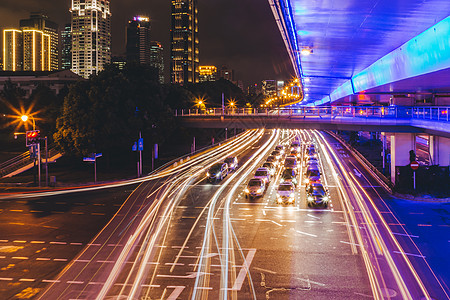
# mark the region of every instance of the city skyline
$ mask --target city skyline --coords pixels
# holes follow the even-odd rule
[[[200,1],[199,10],[200,65],[227,65],[231,68],[236,70],[236,78],[244,80],[245,86],[268,78],[281,79],[289,79],[293,74],[292,68],[282,40],[269,6],[266,2],[263,6],[259,0],[249,0],[246,6],[241,6],[237,0],[205,2]],[[125,31],[128,20],[137,14],[148,15],[152,23],[152,40],[159,41],[164,49],[165,77],[168,81],[170,54],[170,14],[171,6],[170,2],[147,3],[141,0],[135,0],[130,2],[118,1],[111,1],[112,25],[112,56],[125,55]],[[17,27],[20,19],[28,18],[30,12],[43,10],[62,30],[65,24],[70,23],[70,1],[57,1],[43,0],[35,3],[31,2],[26,6],[20,3],[8,2],[0,4],[0,28]],[[259,21],[265,18],[265,22]]]

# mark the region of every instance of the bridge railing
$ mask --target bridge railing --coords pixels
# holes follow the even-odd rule
[[[273,109],[263,108],[231,108],[191,109],[181,109],[175,111],[175,116],[254,116],[289,117],[318,118],[335,118],[339,117],[358,118],[411,119],[418,119],[438,121],[449,122],[450,107],[445,107],[429,106],[425,107],[415,106],[325,106],[309,107],[308,106],[295,108],[277,108]]]

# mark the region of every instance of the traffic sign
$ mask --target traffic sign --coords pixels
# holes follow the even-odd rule
[[[83,161],[88,162],[94,162],[95,161],[95,157],[85,157],[84,156]]]
[[[143,151],[144,145],[143,138],[139,138],[138,143],[138,151]]]
[[[40,135],[40,130],[34,130],[30,131],[27,131],[26,134],[26,145],[27,147],[39,143]]]
[[[132,147],[132,151],[137,151],[137,142],[135,142]]]
[[[410,166],[412,170],[417,170],[419,167],[419,163],[416,161],[414,161],[410,163]]]

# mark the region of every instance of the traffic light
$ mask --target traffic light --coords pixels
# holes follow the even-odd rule
[[[26,146],[29,146],[34,145],[38,143],[40,138],[40,131],[38,130],[35,130],[31,131],[27,131],[26,134]]]

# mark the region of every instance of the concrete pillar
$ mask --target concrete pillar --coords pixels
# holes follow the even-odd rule
[[[436,136],[430,136],[429,143],[430,151],[430,155],[433,161],[434,166],[435,165],[446,166],[450,166],[450,139],[448,138]]]
[[[391,152],[391,179],[392,183],[395,183],[395,179],[396,175],[395,168],[397,166],[405,166],[410,163],[409,156],[409,151],[416,151],[415,142],[415,134],[411,133],[395,133],[391,135],[391,146],[390,144]]]

